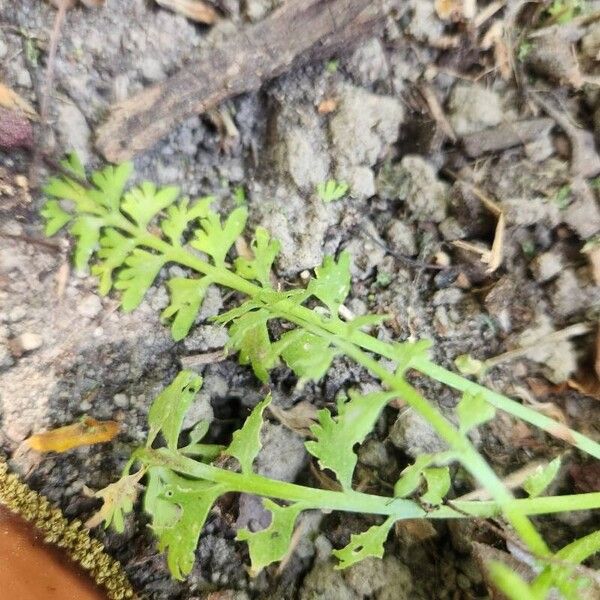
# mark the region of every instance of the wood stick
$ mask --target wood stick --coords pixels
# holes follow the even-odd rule
[[[387,11],[384,7],[385,0],[288,0],[263,21],[238,31],[230,38],[204,51],[201,57],[166,80],[114,105],[110,111],[108,119],[97,131],[96,147],[107,160],[117,163],[149,148],[171,131],[174,126],[190,116],[204,112],[230,97],[259,88],[264,82],[284,73],[301,62],[326,59],[366,35],[371,34],[382,24]]]

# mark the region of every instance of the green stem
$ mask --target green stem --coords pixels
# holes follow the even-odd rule
[[[142,448],[134,452],[134,458],[148,466],[163,466],[186,476],[222,484],[231,491],[258,495],[290,502],[301,502],[311,507],[326,511],[336,510],[368,514],[391,515],[398,520],[414,518],[441,519],[457,519],[469,516],[477,518],[488,518],[499,516],[503,511],[519,512],[525,515],[539,515],[570,511],[589,510],[596,508],[600,505],[600,492],[572,495],[522,499],[512,499],[501,508],[496,501],[453,501],[452,506],[441,506],[428,511],[412,500],[373,495],[352,491],[340,492],[311,488],[295,484],[271,479],[258,475],[233,472],[187,458],[176,452],[163,449],[157,450]]]

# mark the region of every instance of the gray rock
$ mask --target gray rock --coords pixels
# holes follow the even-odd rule
[[[399,219],[394,219],[387,228],[386,233],[386,237],[391,249],[398,253],[409,256],[413,256],[417,254],[417,249],[414,231],[412,227]]]
[[[437,453],[448,449],[447,445],[437,434],[428,422],[411,408],[409,408],[401,412],[389,433],[389,439],[394,445],[404,451],[413,458],[417,458],[420,454],[429,453]]]
[[[587,292],[585,289],[585,283],[578,278],[576,272],[572,269],[563,269],[553,286],[553,292],[551,299],[553,308],[557,315],[564,318],[569,317],[584,309],[587,303]]]
[[[368,557],[342,572],[346,583],[361,597],[368,596],[372,596],[382,588],[386,583],[384,572],[384,564],[382,560],[374,557]]]
[[[262,448],[256,459],[257,472],[264,476],[282,481],[293,481],[306,463],[307,457],[303,439],[293,432],[281,425],[264,422],[261,433]]]
[[[386,556],[383,560],[383,576],[384,584],[381,588],[376,596],[377,600],[417,600],[418,596],[414,594],[413,590],[414,586],[410,569],[394,556]]]
[[[360,234],[349,240],[344,249],[349,252],[352,258],[350,268],[353,279],[358,279],[362,280],[370,276],[378,265],[384,260],[386,253],[383,247],[364,234]],[[369,232],[373,238],[381,241],[376,231],[371,226]]]
[[[78,303],[77,308],[78,313],[83,316],[91,319],[97,316],[101,312],[102,308],[102,303],[100,299],[97,295],[93,294],[88,294]]]
[[[358,83],[367,86],[375,83],[388,77],[389,73],[388,63],[384,49],[381,42],[378,38],[371,38],[370,40],[363,42],[353,54],[348,63],[347,69]]]
[[[376,192],[375,183],[375,177],[371,168],[364,166],[338,166],[336,173],[338,180],[345,182],[349,185],[350,193],[353,197],[361,199],[366,199],[374,196]]]
[[[32,87],[32,81],[31,76],[28,70],[23,67],[18,70],[17,74],[17,78],[16,82],[18,86],[28,89]]]
[[[14,360],[12,355],[8,347],[4,342],[0,341],[0,371],[6,369],[10,367],[14,364]]]
[[[364,465],[378,469],[387,467],[390,463],[390,456],[384,444],[378,440],[374,439],[369,439],[360,447],[358,453],[359,461]]]
[[[123,409],[126,409],[129,405],[129,399],[127,395],[122,393],[118,393],[120,394],[115,394],[113,397],[113,401],[116,407]]]
[[[41,335],[31,332],[24,332],[12,340],[11,345],[13,348],[16,355],[39,349],[43,344],[43,339]]]
[[[4,59],[8,52],[8,48],[6,43],[2,37],[0,37],[0,59]]]
[[[561,254],[553,251],[547,251],[536,256],[531,262],[529,266],[534,277],[538,282],[543,283],[552,279],[559,274],[563,267]]]
[[[58,116],[56,125],[61,143],[65,150],[74,150],[78,155],[83,164],[87,164],[90,160],[91,154],[90,130],[84,116],[78,108],[72,102],[57,102],[57,108]]]
[[[399,127],[404,118],[404,110],[402,104],[396,98],[372,94],[362,89],[348,86],[341,95],[338,110],[330,122],[330,131],[335,153],[335,159],[339,168],[338,178],[342,178],[351,166],[373,166],[383,154],[389,145],[397,139]]]
[[[440,37],[443,33],[444,25],[435,12],[434,3],[421,0],[410,0],[410,6],[412,10],[412,15],[407,30],[410,35],[421,41],[427,41],[434,40]]]
[[[453,88],[449,101],[449,118],[454,130],[458,136],[470,134],[497,125],[502,121],[503,113],[500,98],[496,93],[478,84],[471,84],[459,83]]]
[[[438,290],[434,295],[432,301],[433,306],[450,305],[454,305],[459,303],[463,299],[464,295],[463,291],[457,288],[449,287],[449,288]]]
[[[165,75],[160,61],[153,57],[147,56],[141,62],[140,67],[142,75],[147,81],[152,82],[156,82],[164,79]]]
[[[600,60],[600,24],[597,22],[590,25],[587,31],[586,35],[584,35],[581,41],[582,52],[590,59],[597,61]]]
[[[218,325],[202,325],[193,329],[189,335],[184,340],[184,346],[187,351],[194,352],[204,352],[224,347],[229,339],[226,328]]]
[[[587,239],[600,232],[600,207],[597,199],[588,184],[582,180],[575,180],[572,184],[571,189],[574,199],[562,213],[563,220],[581,239]]]
[[[26,317],[27,311],[25,307],[20,304],[10,311],[8,315],[8,321],[14,323],[20,321]]]
[[[500,201],[500,205],[505,215],[507,225],[512,226],[531,226],[539,223],[543,223],[551,227],[557,226],[561,220],[561,215],[558,205],[550,199],[542,197],[534,197],[532,198],[509,198]]]
[[[362,596],[357,595],[345,581],[341,571],[334,569],[334,565],[330,562],[317,562],[305,578],[299,596],[300,600],[359,600]]]
[[[398,187],[396,192],[399,199],[405,201],[412,217],[419,221],[432,221],[438,223],[444,220],[446,214],[449,188],[446,183],[439,180],[432,165],[418,155],[408,155],[403,158],[397,168],[396,180]]]
[[[460,239],[467,237],[467,233],[465,229],[459,222],[455,217],[448,217],[439,224],[439,230],[442,235],[446,241],[452,241]]]

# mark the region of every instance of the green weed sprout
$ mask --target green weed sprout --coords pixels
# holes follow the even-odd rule
[[[344,182],[338,182],[334,180],[329,180],[325,182],[319,183],[317,187],[317,194],[322,201],[327,203],[341,199],[346,195],[349,189],[349,185]]]
[[[257,227],[251,245],[254,258],[238,257],[231,264],[225,259],[246,226],[247,209],[241,205],[223,219],[211,209],[212,197],[189,201],[174,187],[159,188],[147,182],[125,191],[132,165],[109,166],[93,174],[84,186],[85,172],[74,155],[63,163],[74,175],[52,178],[44,190],[49,198],[42,210],[48,236],[67,226],[76,239],[74,259],[76,269],[88,268],[98,278],[100,294],[119,290],[123,311],[136,309],[164,266],[177,263],[191,274],[169,278],[170,303],[162,313],[176,341],[184,338],[195,322],[208,287],[216,285],[242,293],[247,299],[239,306],[215,318],[229,330],[228,348],[265,383],[272,368],[283,361],[300,380],[321,380],[338,354],[351,358],[380,380],[383,391],[362,395],[353,391],[337,404],[337,411],[321,410],[305,447],[323,469],[331,470],[340,484],[340,491],[323,490],[265,478],[253,472],[252,463],[260,448],[260,427],[269,396],[259,403],[227,448],[201,443],[208,427],[200,422],[192,431],[189,444],[178,445],[184,416],[202,382],[199,376],[185,370],[156,398],[149,412],[149,433],[146,445],[134,451],[122,479],[97,494],[105,499],[103,517],[121,529],[140,481],[145,478],[144,508],[152,517],[152,527],[174,577],[183,579],[192,569],[197,541],[211,507],[218,497],[231,491],[260,495],[273,520],[267,529],[255,532],[240,530],[238,538],[248,543],[253,574],[286,554],[296,519],[303,510],[338,510],[382,516],[383,522],[353,536],[347,546],[334,552],[342,569],[368,556],[382,557],[387,536],[394,522],[407,518],[442,519],[504,517],[523,546],[539,563],[539,574],[533,583],[520,582],[537,600],[554,587],[576,593],[573,575],[577,565],[600,549],[600,535],[582,538],[579,546],[553,554],[530,520],[530,516],[600,508],[600,492],[562,496],[540,496],[558,470],[555,461],[526,484],[527,498],[515,499],[470,441],[467,433],[492,418],[498,409],[538,427],[595,458],[600,458],[600,445],[589,438],[502,395],[433,363],[429,357],[430,342],[385,342],[365,332],[386,319],[374,314],[343,321],[338,311],[350,292],[350,255],[327,256],[305,289],[278,290],[271,284],[271,269],[280,247],[265,229]],[[449,448],[441,453],[421,456],[402,473],[390,497],[360,493],[352,487],[357,458],[354,449],[369,434],[386,404],[399,397],[430,423]],[[463,393],[452,422],[405,380],[407,370],[415,370]],[[449,501],[451,463],[460,463],[491,496],[489,501]],[[499,587],[514,588],[514,575],[499,566],[491,567]],[[237,459],[239,471],[211,464],[220,453]],[[284,333],[274,340],[267,325],[272,319],[285,323]],[[321,305],[316,311],[305,305],[308,300]]]

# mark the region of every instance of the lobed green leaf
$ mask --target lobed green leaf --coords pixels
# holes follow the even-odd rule
[[[523,485],[523,489],[527,492],[529,496],[533,498],[541,495],[555,478],[559,471],[561,466],[561,458],[558,457],[554,459],[544,467],[538,467],[535,472],[528,476]]]
[[[260,433],[263,421],[263,414],[264,410],[270,403],[272,398],[269,393],[260,403],[255,406],[250,415],[246,420],[242,428],[234,432],[232,441],[228,448],[223,453],[237,459],[240,464],[242,473],[248,474],[252,473],[252,464],[261,448]]]
[[[298,328],[284,334],[276,344],[276,350],[286,363],[301,380],[310,380],[319,381],[328,370],[336,353],[327,340]]]
[[[460,433],[465,433],[493,419],[495,415],[495,408],[485,400],[481,394],[464,393],[456,408],[459,424]]]
[[[179,194],[179,188],[175,187],[165,187],[158,189],[153,183],[145,182],[138,187],[132,189],[124,195],[121,204],[121,210],[126,214],[141,228],[145,228],[156,215],[172,204]]]
[[[311,294],[326,305],[332,318],[337,318],[338,309],[345,300],[350,290],[351,277],[350,274],[350,255],[346,252],[342,252],[339,257],[337,264],[332,256],[325,256],[322,266],[315,268],[316,277],[310,280],[307,290]]]
[[[174,316],[171,326],[171,332],[174,340],[177,341],[181,340],[187,336],[198,314],[208,288],[213,281],[208,277],[203,277],[199,279],[193,279],[176,277],[169,280],[166,285],[170,292],[171,298],[171,303],[162,311],[161,318],[168,319]]]
[[[334,418],[326,408],[317,412],[318,422],[310,428],[316,439],[305,443],[307,450],[318,459],[321,468],[332,470],[341,484],[344,490],[351,490],[353,472],[356,466],[357,458],[353,448],[357,443],[361,443],[373,428],[380,413],[387,403],[398,395],[393,392],[376,392],[364,395],[350,391],[350,398],[345,402],[342,398],[338,403],[338,415]]]
[[[57,200],[47,200],[40,212],[41,216],[45,219],[46,223],[44,231],[46,236],[50,237],[54,235],[68,223],[72,220],[73,215],[62,208]]]
[[[235,261],[235,269],[237,273],[246,279],[259,281],[264,288],[271,287],[270,280],[270,274],[273,263],[279,252],[281,243],[277,240],[271,239],[268,231],[261,227],[257,227],[254,238],[250,246],[255,257],[251,260],[239,256]]]
[[[119,271],[116,282],[114,284],[115,289],[123,290],[121,301],[122,308],[125,312],[129,312],[136,308],[142,301],[146,293],[152,284],[166,261],[166,256],[158,254],[153,254],[145,250],[136,247],[124,262],[124,267]]]

